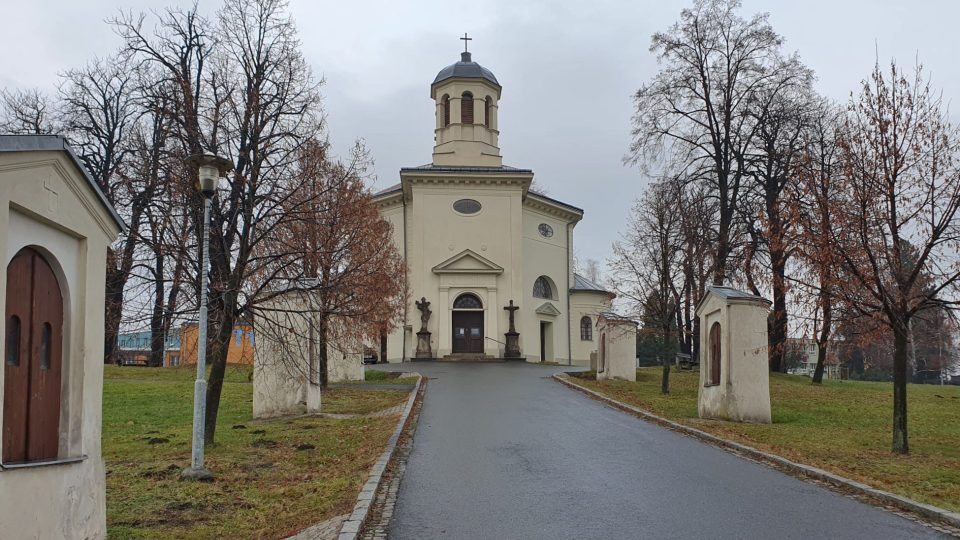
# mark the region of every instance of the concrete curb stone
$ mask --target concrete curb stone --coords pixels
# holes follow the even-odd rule
[[[588,395],[611,406],[682,433],[763,462],[774,464],[797,474],[815,479],[837,487],[849,490],[872,499],[897,508],[918,514],[924,517],[942,522],[952,527],[960,527],[960,513],[953,512],[868,486],[864,484],[818,468],[794,462],[780,456],[767,453],[746,445],[718,437],[710,433],[675,422],[642,409],[616,400],[575,383],[565,374],[558,373],[552,376],[557,382]]]
[[[367,480],[362,489],[352,512],[341,528],[338,540],[356,540],[360,533],[362,526],[368,515],[371,503],[380,484],[387,465],[391,459],[397,447],[397,443],[418,396],[423,379],[422,375],[417,374],[418,378],[406,403],[396,428],[388,441],[387,446],[372,468]]]

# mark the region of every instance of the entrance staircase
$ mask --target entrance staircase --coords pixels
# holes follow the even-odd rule
[[[454,353],[443,356],[439,361],[450,362],[500,362],[505,360],[494,356],[482,353]]]

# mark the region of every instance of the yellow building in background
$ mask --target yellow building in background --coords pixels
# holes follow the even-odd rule
[[[246,364],[253,365],[255,340],[253,328],[248,324],[238,324],[234,326],[229,345],[227,359],[227,364]],[[199,329],[197,323],[187,323],[181,326],[181,336],[180,362],[186,364],[195,364],[197,360],[198,349],[197,345]]]

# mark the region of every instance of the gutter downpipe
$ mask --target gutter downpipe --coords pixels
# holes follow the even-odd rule
[[[567,289],[568,291],[566,297],[568,320],[568,326],[567,330],[568,340],[568,366],[572,366],[572,357],[571,324],[572,320],[570,294],[570,286],[572,278],[571,274],[572,270],[572,257],[571,253],[572,235],[572,226],[574,224],[567,222],[567,244],[568,258],[567,267],[568,265],[567,278],[568,282]]]
[[[405,267],[405,287],[409,287],[409,269],[407,249],[407,238],[408,234],[407,217],[407,207],[404,193],[401,188],[403,211],[402,209],[403,232],[403,256]],[[406,348],[407,338],[406,328],[408,324],[409,306],[405,301],[402,335],[402,350],[401,363],[407,362]]]

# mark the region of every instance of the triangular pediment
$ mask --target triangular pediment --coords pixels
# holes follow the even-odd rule
[[[550,302],[546,302],[539,307],[535,311],[537,314],[549,316],[556,316],[560,315],[560,311]]]
[[[432,270],[435,274],[456,273],[487,274],[502,274],[504,269],[500,266],[485,258],[471,250],[467,249],[435,266]]]

